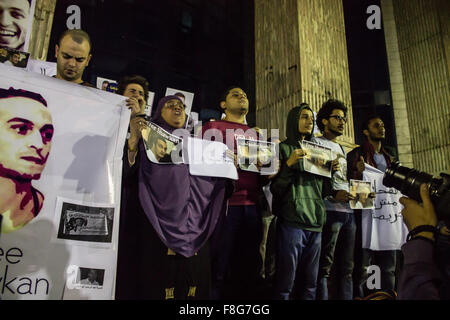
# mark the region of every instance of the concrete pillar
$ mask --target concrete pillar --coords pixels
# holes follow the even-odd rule
[[[391,70],[395,74],[393,81],[399,83],[403,80],[406,114],[402,105],[401,94],[396,95],[400,103],[396,107],[396,122],[398,119],[400,130],[396,131],[398,137],[408,141],[408,131],[405,127],[408,122],[411,145],[412,164],[415,168],[434,174],[450,170],[450,70],[449,66],[450,56],[449,38],[450,20],[450,2],[443,0],[398,0],[394,1],[382,0],[384,14],[390,16],[389,11],[393,12],[396,26],[398,49],[398,54],[400,58],[400,65],[394,63]],[[407,148],[407,143],[404,150],[404,156],[408,159]],[[388,51],[395,51],[392,46]]]
[[[48,48],[50,39],[53,20],[54,12],[55,12],[56,0],[37,0],[36,4],[34,16],[34,20],[30,40],[29,50],[31,59],[40,60],[46,60],[47,58]]]
[[[340,141],[344,146],[350,148],[354,146],[354,134],[351,104],[351,99],[343,7],[341,0],[255,0],[255,65],[256,87],[256,123],[261,128],[280,128],[280,137],[285,137],[285,126],[287,114],[291,108],[298,105],[302,102],[308,102],[316,112],[320,108],[321,104],[331,97],[343,101],[349,108],[348,116],[349,120],[346,130]]]
[[[399,155],[399,159],[402,164],[409,167],[413,166],[411,146],[411,140],[406,105],[401,63],[398,45],[397,31],[393,8],[392,0],[381,0],[382,15],[386,45],[391,91],[395,125]]]

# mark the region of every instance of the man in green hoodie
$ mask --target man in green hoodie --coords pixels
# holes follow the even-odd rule
[[[279,148],[281,169],[272,182],[271,189],[273,196],[273,212],[278,216],[277,229],[277,268],[275,278],[275,298],[289,300],[295,282],[298,294],[298,298],[312,300],[316,298],[317,279],[321,246],[321,232],[326,218],[325,207],[322,199],[329,195],[336,196],[336,192],[332,191],[330,179],[304,171],[302,159],[308,154],[308,150],[302,150],[300,146],[301,140],[311,140],[314,123],[314,118],[312,110],[305,102],[289,111],[287,120],[286,133],[287,139],[281,143]],[[300,276],[297,280],[296,275]]]

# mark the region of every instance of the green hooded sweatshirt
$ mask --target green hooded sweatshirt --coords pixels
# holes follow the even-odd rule
[[[279,147],[280,159],[280,170],[277,176],[273,180],[271,184],[271,191],[273,195],[273,211],[283,222],[291,226],[314,232],[321,232],[326,219],[326,213],[323,198],[332,193],[331,180],[328,178],[306,172],[303,167],[303,160],[300,160],[290,168],[286,163],[293,151],[300,148],[301,135],[298,131],[298,125],[301,112],[305,108],[311,110],[307,103],[291,109],[288,115],[286,129],[286,133],[287,139],[281,143]],[[305,140],[311,140],[312,134],[305,137]]]

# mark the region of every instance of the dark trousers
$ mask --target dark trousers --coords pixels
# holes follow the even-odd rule
[[[258,211],[256,206],[252,205],[246,206],[229,206],[227,214],[218,224],[211,239],[212,281],[211,298],[215,300],[222,299],[257,299],[258,295],[256,290],[259,279],[259,271],[261,267],[261,257],[259,252],[259,248],[262,238],[262,219]]]
[[[210,295],[211,278],[210,267],[210,250],[207,242],[194,256],[187,258],[168,249],[161,240],[140,206],[136,212],[128,212],[128,218],[133,218],[132,229],[128,229],[132,225],[123,224],[122,227],[127,226],[126,233],[120,233],[123,237],[119,243],[118,268],[116,290],[116,300],[185,300],[208,299]]]
[[[354,258],[355,260],[354,277],[354,296],[363,298],[378,289],[371,290],[368,288],[366,282],[368,277],[367,270],[370,265],[375,265],[380,268],[381,276],[380,290],[395,290],[399,274],[399,270],[401,266],[401,250],[374,251],[369,249],[362,248],[362,228],[361,215],[365,213],[360,210],[355,210],[355,220],[357,229],[356,233],[355,250]]]
[[[336,275],[337,299],[344,300],[353,300],[353,285],[352,276],[354,264],[354,252],[356,227],[353,212],[349,213],[341,212],[330,212],[327,212],[326,222],[322,232],[322,246],[320,258],[317,294],[317,299],[322,300],[328,300],[328,282],[333,264],[336,259]],[[336,246],[339,240],[340,245]]]
[[[277,227],[277,257],[275,281],[275,299],[289,300],[295,283],[295,291],[299,298],[305,300],[315,300],[316,296],[317,279],[321,246],[321,234],[318,232],[313,232],[290,226],[278,220]]]
[[[367,288],[366,283],[368,275],[367,270],[370,265],[376,265],[380,268],[381,274],[381,290],[395,290],[396,272],[396,251],[394,250],[375,251],[368,249],[362,249],[362,268],[361,273],[362,277],[360,281],[360,287],[365,290]]]

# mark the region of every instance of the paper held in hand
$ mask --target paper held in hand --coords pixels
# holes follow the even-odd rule
[[[331,177],[332,161],[332,151],[330,148],[326,147],[307,141],[301,141],[299,143],[302,149],[308,153],[303,159],[304,170],[311,173],[327,177]]]
[[[259,140],[252,140],[241,138],[237,138],[237,149],[238,165],[241,170],[259,173],[262,175],[271,175],[277,173],[276,160],[278,157],[276,152],[275,143]]]

